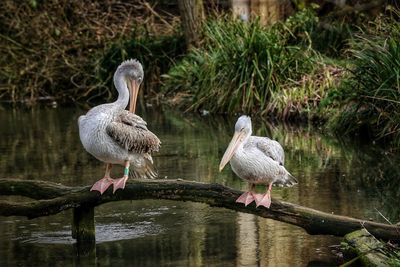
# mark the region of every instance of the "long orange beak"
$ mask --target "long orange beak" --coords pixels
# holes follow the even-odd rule
[[[245,136],[244,132],[235,132],[233,137],[230,143],[229,143],[228,147],[223,156],[220,163],[219,167],[219,171],[221,171],[230,160],[236,151],[239,146],[243,141]]]
[[[136,109],[137,95],[138,97],[139,88],[140,84],[135,80],[129,80],[128,82],[128,86],[130,90],[130,98],[129,111],[133,113],[135,113]]]

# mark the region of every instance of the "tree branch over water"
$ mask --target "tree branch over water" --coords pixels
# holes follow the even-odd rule
[[[68,209],[84,206],[96,206],[113,201],[151,199],[163,199],[179,201],[188,201],[204,203],[214,207],[221,207],[240,212],[252,214],[262,217],[280,221],[301,227],[308,233],[313,235],[322,234],[341,236],[359,229],[365,228],[377,238],[387,240],[400,241],[400,226],[380,223],[327,213],[302,206],[274,199],[273,198],[270,210],[263,207],[256,208],[254,203],[246,207],[241,204],[235,203],[235,199],[243,192],[217,184],[210,184],[190,181],[178,180],[137,180],[126,184],[125,190],[119,190],[113,195],[109,189],[102,197],[98,192],[90,192],[90,186],[78,187],[69,187],[47,181],[31,181],[12,179],[0,179],[0,195],[18,195],[31,198],[34,200],[25,202],[0,201],[0,216],[24,216],[28,218],[33,218],[55,214]]]

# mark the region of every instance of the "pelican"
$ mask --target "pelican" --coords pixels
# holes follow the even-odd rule
[[[118,98],[115,102],[99,105],[89,110],[86,115],[80,116],[78,120],[80,139],[86,151],[102,162],[106,163],[106,169],[104,177],[98,181],[92,186],[91,191],[99,191],[101,195],[106,191],[109,186],[113,184],[113,194],[119,188],[123,189],[130,173],[133,177],[154,178],[157,172],[154,171],[152,158],[150,153],[158,150],[160,146],[160,140],[152,132],[148,130],[146,122],[140,117],[134,114],[136,107],[136,103],[139,87],[144,77],[142,65],[136,60],[131,59],[125,61],[118,66],[113,78],[115,86],[118,92]],[[124,165],[124,173],[121,179],[113,179],[110,176],[110,172],[113,164]],[[129,112],[126,108],[129,101]]]
[[[236,175],[249,183],[249,190],[241,195],[236,201],[238,203],[244,203],[246,206],[255,200],[257,206],[264,206],[269,208],[271,204],[271,193],[272,185],[276,184],[284,186],[292,186],[297,184],[297,180],[284,168],[284,151],[281,145],[276,141],[266,137],[252,136],[252,126],[250,117],[243,115],[237,121],[235,125],[235,133],[228,147],[221,160],[218,171],[222,171],[224,167],[229,161],[232,169]],[[256,194],[254,191],[256,184],[266,184],[266,194]]]

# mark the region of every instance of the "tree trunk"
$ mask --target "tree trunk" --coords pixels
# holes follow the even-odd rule
[[[36,200],[29,202],[20,202],[0,201],[0,216],[23,216],[31,218],[55,214],[71,208],[88,207],[94,207],[112,201],[148,199],[164,199],[180,201],[190,201],[204,203],[214,207],[220,207],[251,214],[284,222],[301,227],[311,234],[325,234],[339,236],[343,236],[351,232],[364,228],[377,238],[387,240],[400,241],[400,225],[391,225],[332,214],[274,199],[269,209],[262,207],[256,208],[254,204],[246,206],[234,202],[243,192],[217,184],[210,184],[178,180],[137,180],[126,184],[125,190],[118,190],[115,195],[109,190],[101,196],[96,192],[90,192],[90,186],[82,187],[68,187],[49,182],[8,179],[0,179],[0,195],[19,195],[41,200]],[[45,190],[49,191],[47,196]]]
[[[289,0],[236,0],[232,0],[232,10],[234,15],[240,18],[245,21],[249,20],[251,16],[255,16],[259,17],[261,25],[267,25],[272,24],[278,21],[283,20],[293,13],[293,9]]]
[[[201,31],[202,23],[204,19],[204,15],[203,0],[178,0],[178,4],[181,16],[181,21],[185,36],[187,48],[190,49],[194,47],[199,47],[201,39]]]

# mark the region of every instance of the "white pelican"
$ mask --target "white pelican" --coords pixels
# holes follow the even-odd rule
[[[95,190],[103,194],[111,184],[114,192],[119,188],[123,189],[127,180],[131,166],[131,173],[133,177],[155,178],[156,174],[153,167],[153,162],[150,153],[159,149],[160,141],[154,134],[147,129],[145,121],[140,117],[134,114],[136,106],[136,102],[139,88],[144,76],[142,66],[138,61],[130,59],[123,62],[117,69],[114,75],[114,84],[118,92],[118,99],[114,102],[97,106],[88,111],[86,115],[80,116],[78,120],[80,139],[86,151],[99,160],[106,163],[106,169],[104,177],[98,181],[92,186],[91,191]],[[123,177],[119,179],[113,179],[109,176],[113,164],[119,164],[125,166]],[[129,111],[125,110],[128,104],[130,101]]]
[[[243,115],[236,122],[234,135],[219,165],[220,172],[229,161],[232,169],[240,178],[246,180],[249,184],[249,191],[242,194],[235,202],[246,204],[246,206],[255,200],[257,207],[261,205],[269,208],[271,203],[271,189],[273,184],[285,186],[291,186],[297,184],[297,180],[284,168],[284,152],[282,146],[276,141],[265,137],[251,136],[252,132],[251,118]],[[255,184],[265,184],[267,187],[266,193],[262,195],[254,193]]]

